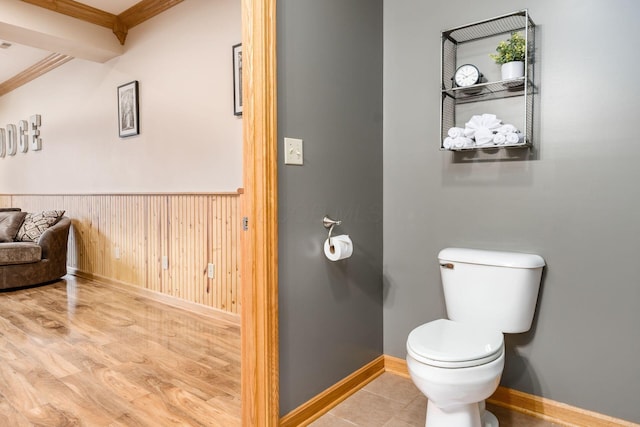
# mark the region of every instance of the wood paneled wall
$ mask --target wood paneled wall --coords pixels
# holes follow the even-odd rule
[[[143,288],[232,313],[240,313],[240,194],[142,194],[82,195],[0,195],[0,207],[20,207],[24,211],[63,209],[72,220],[72,228],[69,241],[68,266],[82,273]],[[213,279],[207,277],[208,262],[215,265],[215,275]],[[162,269],[162,256],[168,258],[168,269]]]

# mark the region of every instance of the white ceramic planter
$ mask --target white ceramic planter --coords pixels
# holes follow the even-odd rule
[[[503,64],[501,68],[502,80],[507,80],[519,78],[524,76],[524,61],[513,61]]]

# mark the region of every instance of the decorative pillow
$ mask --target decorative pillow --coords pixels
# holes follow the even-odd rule
[[[12,211],[5,211],[0,213],[0,242],[13,242],[27,214],[26,212]]]
[[[37,242],[41,235],[49,228],[58,222],[65,212],[64,210],[53,210],[49,211],[45,211],[32,213],[28,212],[17,234],[16,241],[31,242]]]

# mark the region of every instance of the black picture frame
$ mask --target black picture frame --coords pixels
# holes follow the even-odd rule
[[[122,85],[117,87],[118,111],[118,129],[120,138],[124,138],[137,135],[140,133],[139,119],[139,84],[137,80]]]
[[[242,90],[242,44],[241,43],[232,46],[233,63],[233,83],[234,115],[241,116],[243,111]]]

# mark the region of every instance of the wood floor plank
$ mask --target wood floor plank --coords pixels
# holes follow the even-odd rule
[[[71,425],[106,425],[114,416],[100,407],[92,405],[87,396],[78,393],[70,388],[62,381],[52,375],[47,370],[26,359],[19,362],[13,362],[9,365],[17,371],[21,372],[37,392],[41,400],[47,402],[47,404],[29,411],[27,417],[31,420],[35,420],[46,425],[65,425],[67,424],[55,424],[60,420],[75,420]],[[51,424],[44,422],[51,419],[57,420]]]
[[[48,404],[32,409],[25,414],[29,421],[28,425],[35,426],[79,426],[84,425],[81,420],[74,415]]]
[[[179,409],[171,406],[163,399],[159,396],[153,394],[149,394],[132,402],[138,409],[148,415],[148,425],[171,426],[199,426],[199,424]]]
[[[2,395],[0,395],[0,425],[5,426],[23,427],[27,427],[31,425],[28,419],[27,419],[21,414],[13,408],[9,401]]]
[[[0,364],[0,388],[1,392],[7,399],[13,408],[21,412],[25,412],[41,406],[47,403],[38,393],[31,383],[29,383],[22,373],[15,370],[8,364]]]
[[[6,426],[207,426],[240,426],[240,327],[225,318],[216,318],[214,313],[197,313],[167,305],[121,288],[66,275],[63,280],[43,286],[20,290],[0,292],[0,426]]]

